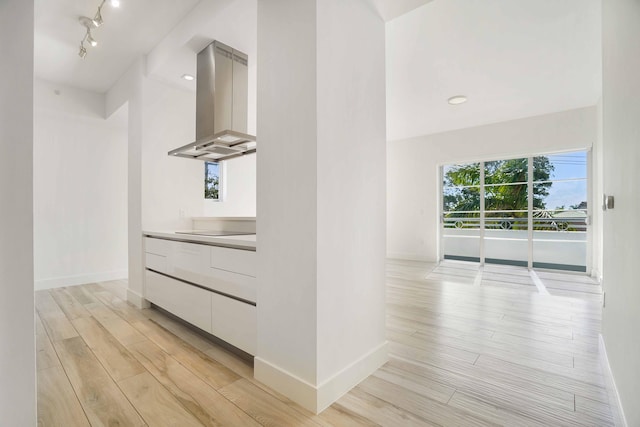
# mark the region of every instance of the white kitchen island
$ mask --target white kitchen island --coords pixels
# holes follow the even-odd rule
[[[252,355],[256,354],[257,334],[256,234],[212,236],[161,231],[144,231],[145,270],[144,296],[147,300],[203,330]]]

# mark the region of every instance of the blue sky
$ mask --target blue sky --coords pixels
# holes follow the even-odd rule
[[[587,152],[576,152],[574,153],[568,153],[546,156],[554,166],[554,171],[552,174],[552,179],[587,178]]]
[[[545,200],[547,209],[553,209],[564,205],[567,209],[570,205],[576,205],[583,201],[587,200],[587,152],[573,152],[547,156],[554,166],[554,170],[551,176],[551,180],[559,180],[581,178],[585,179],[577,181],[554,182],[549,190],[549,195]]]
[[[218,176],[219,178],[219,163],[207,162],[206,172],[208,175],[208,177],[213,177]]]

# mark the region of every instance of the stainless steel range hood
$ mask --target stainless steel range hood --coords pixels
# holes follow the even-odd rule
[[[196,96],[196,141],[168,152],[172,156],[215,162],[230,159],[256,152],[256,137],[247,133],[248,63],[247,55],[215,40],[197,55]]]

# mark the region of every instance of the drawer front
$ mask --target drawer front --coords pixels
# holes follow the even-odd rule
[[[257,314],[255,306],[248,304],[214,293],[212,296],[212,314],[211,333],[216,336],[242,350],[252,355],[256,355],[257,343]]]
[[[212,293],[203,289],[183,283],[183,282],[146,270],[145,297],[146,299],[192,324],[210,333],[212,321],[211,316],[211,297]]]
[[[256,296],[257,292],[256,287],[256,278],[213,268],[209,268],[209,276],[202,283],[203,286],[219,292],[234,296],[251,302],[256,302]]]
[[[200,272],[203,267],[203,261],[206,261],[206,255],[207,257],[209,246],[183,242],[171,242],[173,247],[173,265],[175,269],[178,269],[193,272]]]
[[[202,284],[209,272],[208,263],[208,259],[210,255],[209,246],[183,242],[171,241],[172,248],[171,259],[171,266],[168,271],[170,275],[193,283]]]
[[[167,257],[151,253],[145,253],[145,264],[146,268],[154,270],[162,273],[166,273],[166,265]]]
[[[219,247],[211,247],[211,253],[210,266],[214,268],[241,274],[253,277],[256,277],[256,252],[244,250]]]
[[[169,256],[171,252],[171,241],[162,239],[146,237],[144,239],[144,249],[146,253],[150,253],[162,256]]]

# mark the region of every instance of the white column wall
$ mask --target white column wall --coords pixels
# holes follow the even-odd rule
[[[258,2],[258,180],[257,228],[258,236],[258,349],[255,364],[255,377],[313,412],[321,411],[376,369],[387,360],[384,323],[385,167],[384,24],[366,1],[265,0]]]
[[[608,0],[603,2],[603,104],[604,194],[615,196],[615,208],[604,212],[604,253],[603,286],[606,295],[603,313],[603,336],[610,365],[628,426],[640,426],[640,407],[637,400],[640,395],[640,340],[637,332],[640,327],[640,286],[638,278],[638,257],[640,253],[640,233],[638,229],[638,215],[640,207],[640,104],[637,100],[640,96],[640,57],[638,53],[638,42],[640,38],[640,3],[636,0]]]
[[[269,385],[274,379],[263,374],[261,367],[266,364],[285,370],[283,377],[292,376],[309,385],[317,384],[317,145],[316,80],[316,2],[312,0],[258,0],[258,73],[257,133],[260,145],[257,155],[257,232],[259,236],[258,249],[258,342],[255,377]]]
[[[438,258],[437,250],[439,219],[439,177],[438,166],[445,164],[526,156],[553,152],[590,149],[597,140],[597,109],[596,106],[539,116],[396,141],[390,141],[387,145],[387,166],[388,170],[387,189],[387,256],[393,258],[415,259],[435,262]],[[595,183],[598,178],[595,174],[591,176]],[[594,254],[593,259],[597,260],[601,255]]]
[[[142,112],[143,98],[144,60],[139,58],[120,80],[111,94],[107,94],[106,103],[107,112],[116,105],[113,99],[120,90],[126,93],[128,112],[128,189],[127,193],[128,207],[128,283],[127,300],[139,307],[145,307],[147,304],[143,297],[144,293],[143,287],[144,283],[142,225],[142,154],[143,120]]]
[[[0,426],[36,426],[35,337],[34,327],[33,276],[33,72],[34,8],[33,1],[3,0],[0,5],[0,109],[0,221],[3,225],[0,241]]]
[[[317,172],[318,328],[318,382],[323,383],[355,361],[385,345],[385,305],[386,187],[385,27],[381,19],[365,1],[334,1],[317,1],[317,100],[318,112]]]

